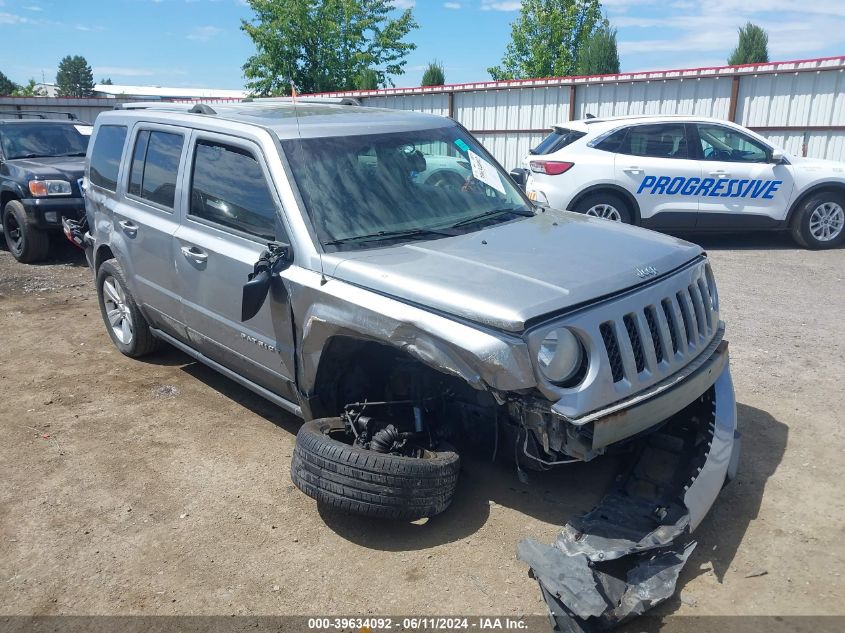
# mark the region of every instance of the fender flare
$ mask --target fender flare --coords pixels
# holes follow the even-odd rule
[[[570,210],[572,210],[587,196],[593,193],[606,190],[621,196],[630,206],[633,213],[634,225],[640,225],[642,220],[639,205],[634,196],[626,189],[614,183],[598,183],[590,186],[578,192],[572,199],[570,203]]]
[[[814,185],[802,192],[790,207],[784,222],[786,227],[791,226],[796,213],[807,200],[813,196],[823,191],[835,191],[845,197],[845,182],[833,181],[819,183]]]

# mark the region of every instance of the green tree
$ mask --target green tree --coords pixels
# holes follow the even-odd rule
[[[577,75],[592,75],[615,74],[620,72],[620,63],[617,45],[617,30],[610,25],[606,18],[601,25],[586,39],[579,53],[577,61]]]
[[[246,0],[254,15],[252,20],[243,20],[241,28],[253,41],[257,51],[243,66],[247,86],[254,94],[267,95],[290,94],[292,82],[298,92],[307,93],[352,89],[356,87],[356,79],[372,70],[377,76],[377,86],[391,83],[390,76],[403,74],[407,54],[417,47],[412,43],[403,41],[410,31],[417,27],[411,9],[406,9],[397,17],[390,17],[394,9],[393,0]]]
[[[8,78],[5,74],[0,71],[0,96],[5,96],[13,94],[19,87],[19,86]]]
[[[728,65],[736,65],[758,63],[764,63],[769,61],[768,48],[768,36],[765,30],[758,26],[748,22],[745,26],[738,29],[739,37],[738,44],[728,59]]]
[[[442,63],[435,60],[429,63],[423,75],[421,86],[435,86],[444,85],[445,81],[445,75],[444,68]]]
[[[94,87],[93,73],[85,58],[79,55],[73,56],[67,55],[60,61],[56,78],[56,82],[59,96],[84,97],[92,95]]]
[[[99,84],[104,85],[113,85],[113,82],[111,78],[106,78],[100,80]]]
[[[18,86],[12,94],[13,96],[28,97],[46,96],[44,90],[39,87],[35,79],[30,78],[26,85]]]
[[[487,69],[494,80],[572,75],[576,71],[579,53],[584,43],[594,31],[601,21],[601,6],[599,0],[523,0],[519,15],[512,25],[511,41],[508,45],[501,65]]]
[[[379,75],[377,71],[370,69],[365,69],[357,74],[354,80],[354,88],[358,90],[375,90],[379,88]]]

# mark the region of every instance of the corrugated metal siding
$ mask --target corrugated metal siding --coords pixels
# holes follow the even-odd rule
[[[524,133],[516,134],[487,133],[477,135],[478,139],[491,154],[495,157],[498,162],[509,169],[520,166],[523,159],[528,155],[529,149],[537,145],[547,135],[542,133],[528,134]]]
[[[516,88],[492,91],[488,90],[456,93],[454,97],[455,119],[471,130],[523,130],[548,129],[552,124],[569,120],[569,110],[570,88],[557,86],[549,88]]]
[[[79,120],[93,123],[100,112],[114,109],[117,104],[129,101],[122,99],[96,98],[87,99],[83,98],[18,97],[0,97],[0,117],[14,110],[29,111],[45,110],[70,113],[76,116]]]
[[[737,106],[737,122],[748,127],[845,125],[845,71],[840,69],[814,72],[760,75],[743,79],[740,84]]]
[[[585,85],[577,87],[576,100],[576,118],[583,118],[589,113],[599,117],[634,115],[681,114],[724,118],[728,117],[732,78],[708,78],[676,79],[656,81]]]
[[[443,116],[448,116],[448,95],[444,94],[437,94],[433,95],[387,96],[376,96],[366,98],[366,105],[376,107],[404,110],[410,110]]]

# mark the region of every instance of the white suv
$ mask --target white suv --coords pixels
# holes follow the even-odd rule
[[[776,147],[752,131],[727,121],[689,116],[644,116],[579,120],[553,126],[553,131],[523,161],[529,170],[525,187],[530,198],[554,207],[663,230],[694,230],[789,229],[797,242],[806,248],[834,248],[845,240],[845,164],[793,156]]]

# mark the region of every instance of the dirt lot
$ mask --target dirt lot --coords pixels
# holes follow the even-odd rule
[[[595,503],[610,480],[613,465],[608,459],[531,477],[530,485],[519,484],[511,465],[467,463],[452,508],[425,524],[390,524],[324,511],[290,484],[289,463],[298,421],[176,351],[167,351],[143,362],[126,359],[114,349],[101,322],[89,273],[77,253],[67,250],[46,265],[22,266],[0,251],[0,593],[0,615],[25,614],[538,614],[546,611],[537,587],[515,556],[516,541],[528,535],[549,543],[567,518]],[[815,252],[796,250],[785,238],[766,236],[702,240],[712,255],[731,347],[744,450],[738,480],[725,490],[698,533],[699,545],[681,578],[679,596],[659,608],[662,614],[845,614],[845,507],[842,483],[845,452],[841,400],[845,374],[845,251]]]

